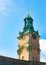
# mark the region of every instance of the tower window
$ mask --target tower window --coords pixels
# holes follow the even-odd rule
[[[22,60],[24,60],[24,56],[22,56]]]

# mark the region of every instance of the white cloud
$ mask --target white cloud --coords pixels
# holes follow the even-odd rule
[[[12,8],[13,4],[13,0],[0,0],[0,32],[1,30],[6,28],[5,25],[7,26],[10,22],[9,23],[8,18],[10,19],[10,16],[12,12],[11,12],[13,9],[12,10],[13,6]],[[7,18],[5,17],[6,15],[7,17]],[[7,21],[6,22],[6,20],[7,20]]]
[[[12,0],[0,0],[0,14],[7,16],[8,14],[9,9],[8,6],[9,8],[12,4]]]
[[[46,40],[45,39],[41,39],[40,42],[40,48],[42,52],[46,53]]]
[[[41,62],[46,62],[46,40],[45,39],[42,39],[39,42],[40,43],[41,55],[43,55],[43,56],[41,56],[40,60]],[[43,54],[44,54],[44,55]],[[44,57],[43,56],[44,56]]]
[[[6,8],[6,4],[7,0],[0,0],[0,13],[3,15],[7,15]]]
[[[40,62],[41,61],[42,62],[46,62],[46,59],[41,58]]]

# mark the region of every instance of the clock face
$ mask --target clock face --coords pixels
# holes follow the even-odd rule
[[[33,39],[36,39],[37,35],[36,37],[36,34],[32,34]]]

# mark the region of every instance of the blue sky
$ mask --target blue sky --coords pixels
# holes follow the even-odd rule
[[[17,51],[16,53],[18,42],[17,38],[19,31],[22,31],[24,24],[23,19],[27,16],[28,12],[29,9],[30,16],[34,19],[32,20],[34,20],[33,25],[35,29],[35,30],[39,30],[39,33],[41,37],[40,38],[40,43],[41,53],[40,57],[41,59],[40,60],[44,62],[46,62],[46,0],[0,0],[0,55],[6,56],[10,57],[17,58]]]

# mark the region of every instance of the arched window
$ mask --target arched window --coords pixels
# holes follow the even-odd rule
[[[22,60],[24,60],[24,56],[22,56]]]

